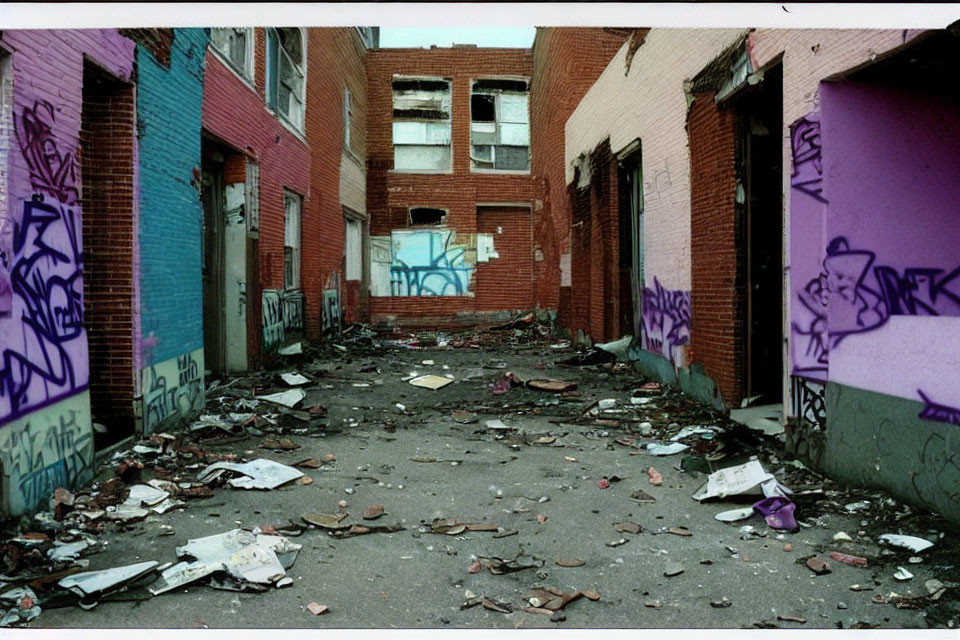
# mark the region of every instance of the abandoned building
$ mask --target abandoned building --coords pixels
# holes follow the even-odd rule
[[[956,86],[942,80],[958,63],[958,31],[539,28],[532,48],[380,49],[377,28],[266,28],[3,31],[0,44],[0,513],[18,515],[44,505],[55,489],[90,481],[97,454],[126,439],[188,420],[200,412],[210,377],[251,371],[292,341],[320,341],[357,322],[379,327],[463,327],[534,311],[583,347],[632,336],[628,357],[637,371],[725,410],[758,403],[782,414],[788,449],[818,469],[960,519],[960,384],[960,230],[955,211],[959,111]]]

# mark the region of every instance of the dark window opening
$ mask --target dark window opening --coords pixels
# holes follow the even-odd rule
[[[445,92],[449,90],[449,83],[444,80],[430,80],[408,79],[402,80],[394,80],[392,86],[394,91],[440,91]]]
[[[411,208],[409,212],[409,221],[411,226],[426,225],[439,225],[443,224],[447,212],[442,209],[421,207],[417,208]]]
[[[528,82],[524,80],[494,79],[482,79],[474,82],[473,87],[473,91],[499,91],[522,92],[527,92],[528,88]]]
[[[495,96],[487,94],[473,94],[471,97],[471,121],[476,122],[496,122]]]

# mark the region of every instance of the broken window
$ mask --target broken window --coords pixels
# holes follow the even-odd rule
[[[411,226],[426,225],[440,225],[444,222],[446,214],[446,210],[426,207],[417,207],[409,209],[409,221]]]
[[[529,110],[529,90],[527,80],[487,79],[475,81],[471,94],[471,166],[475,169],[528,171],[530,167],[529,147],[530,141]]]
[[[287,290],[300,288],[301,222],[302,198],[297,194],[284,190],[284,286]]]
[[[253,80],[253,28],[211,28],[211,43],[216,51],[240,74],[248,80]]]
[[[299,130],[303,130],[305,73],[304,43],[301,28],[267,28],[266,64],[266,96],[268,104]]]
[[[393,91],[393,125],[394,169],[401,171],[446,171],[452,168],[451,137],[451,85],[449,80],[440,78],[417,78],[394,76],[392,85]]]

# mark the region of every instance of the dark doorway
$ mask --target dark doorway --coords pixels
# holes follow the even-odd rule
[[[782,147],[782,66],[778,65],[763,72],[762,80],[737,100],[738,130],[737,152],[738,162],[737,201],[739,216],[739,279],[743,284],[743,305],[745,368],[745,397],[760,396],[754,404],[780,403],[782,396],[783,302]]]
[[[133,221],[134,173],[134,96],[132,86],[122,82],[86,60],[83,71],[80,143],[82,202],[84,313],[89,348],[91,409],[94,423],[105,426],[107,431],[96,430],[95,448],[105,448],[135,433],[134,399],[135,381],[133,338],[135,329],[133,314],[134,307],[133,248],[135,242]]]
[[[619,326],[621,335],[631,334],[639,338],[639,315],[644,284],[643,221],[642,156],[639,146],[618,162],[619,212]]]
[[[204,213],[203,232],[203,303],[205,368],[214,373],[223,372],[225,363],[225,343],[224,324],[225,320],[224,269],[224,174],[225,154],[212,143],[204,138],[202,152],[202,201]]]

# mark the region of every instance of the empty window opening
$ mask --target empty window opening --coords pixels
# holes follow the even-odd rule
[[[441,78],[409,78],[393,76],[393,121],[394,169],[402,171],[448,171],[452,165],[451,138],[451,81]]]
[[[444,223],[447,211],[442,209],[423,207],[411,208],[409,212],[409,222],[411,226],[431,225],[434,226],[441,225]]]
[[[529,101],[528,83],[524,80],[494,79],[474,81],[471,94],[471,168],[484,170],[529,171],[530,167],[529,146],[530,142]]]
[[[249,80],[253,79],[253,28],[211,28],[211,44],[236,71]]]

